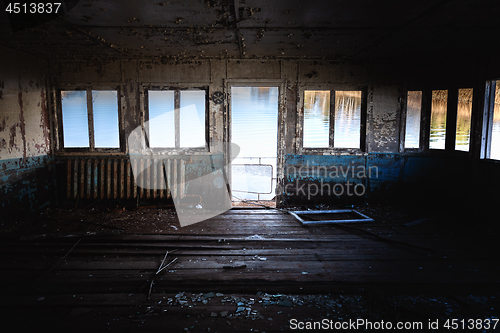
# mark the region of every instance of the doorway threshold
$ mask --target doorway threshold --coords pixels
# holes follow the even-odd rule
[[[276,202],[273,200],[246,200],[238,201],[240,200],[236,201],[232,201],[231,203],[232,205],[232,209],[236,208],[237,209],[246,209],[259,208],[266,209],[266,207],[271,208],[276,208]]]

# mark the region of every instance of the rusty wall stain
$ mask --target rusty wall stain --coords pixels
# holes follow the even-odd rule
[[[26,159],[27,154],[26,149],[27,151],[26,138],[26,127],[24,114],[23,103],[22,92],[21,90],[18,95],[18,100],[20,108],[19,125],[21,132],[22,139],[23,143],[23,161],[27,160]],[[19,87],[22,91],[21,83],[19,83]]]
[[[9,146],[11,152],[13,150],[11,149],[16,149],[17,147],[15,143],[15,139],[17,134],[17,124],[11,126],[10,130],[9,139]]]
[[[51,153],[50,144],[50,135],[49,131],[50,125],[49,115],[47,102],[46,99],[46,93],[45,89],[41,89],[40,96],[41,94],[41,111],[40,128],[41,128],[43,132],[43,136],[45,143],[46,153],[50,154]]]

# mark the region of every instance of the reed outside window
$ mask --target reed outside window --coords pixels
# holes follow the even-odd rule
[[[362,100],[362,90],[345,91],[341,90],[304,90],[303,140],[302,147],[307,148],[361,148]]]
[[[429,144],[429,149],[445,149],[446,133],[447,107],[448,90],[432,90],[431,118]]]
[[[468,152],[470,147],[471,120],[472,112],[473,88],[467,89],[459,89],[458,94],[457,119],[456,128],[455,149]]]

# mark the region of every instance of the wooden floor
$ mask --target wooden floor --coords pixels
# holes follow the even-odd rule
[[[173,295],[179,292],[203,293],[212,292],[239,294],[276,293],[303,294],[354,293],[364,290],[386,290],[447,291],[480,288],[498,291],[500,279],[497,254],[485,248],[481,242],[467,242],[466,238],[429,232],[425,225],[410,227],[376,222],[356,225],[359,230],[341,228],[334,226],[303,226],[292,216],[275,210],[255,209],[234,209],[222,215],[186,228],[174,228],[175,232],[159,234],[116,234],[114,229],[92,236],[76,233],[70,237],[25,237],[21,239],[4,235],[0,247],[0,306],[12,309],[36,308],[43,304],[49,304],[53,308],[74,307],[84,301],[85,308],[137,304],[159,299],[160,295]],[[155,275],[168,250],[164,264],[176,260],[170,267]]]

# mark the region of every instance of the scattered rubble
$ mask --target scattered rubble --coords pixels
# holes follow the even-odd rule
[[[459,296],[438,296],[432,297],[424,295],[387,295],[380,293],[366,293],[358,295],[303,295],[271,294],[259,292],[253,295],[239,295],[214,292],[198,293],[180,292],[174,295],[166,296],[155,294],[158,298],[152,306],[142,306],[141,311],[130,317],[131,321],[143,326],[148,317],[168,314],[183,309],[183,313],[187,314],[185,323],[187,331],[200,329],[200,323],[212,323],[211,329],[215,331],[223,325],[234,327],[243,323],[257,332],[256,328],[270,325],[274,328],[286,329],[290,318],[299,318],[303,320],[310,320],[326,318],[335,321],[342,321],[361,318],[375,320],[428,320],[428,318],[470,318],[481,314],[485,318],[497,318],[495,314],[496,296],[469,295]],[[198,322],[198,326],[191,325]],[[203,327],[204,331],[209,328]]]

